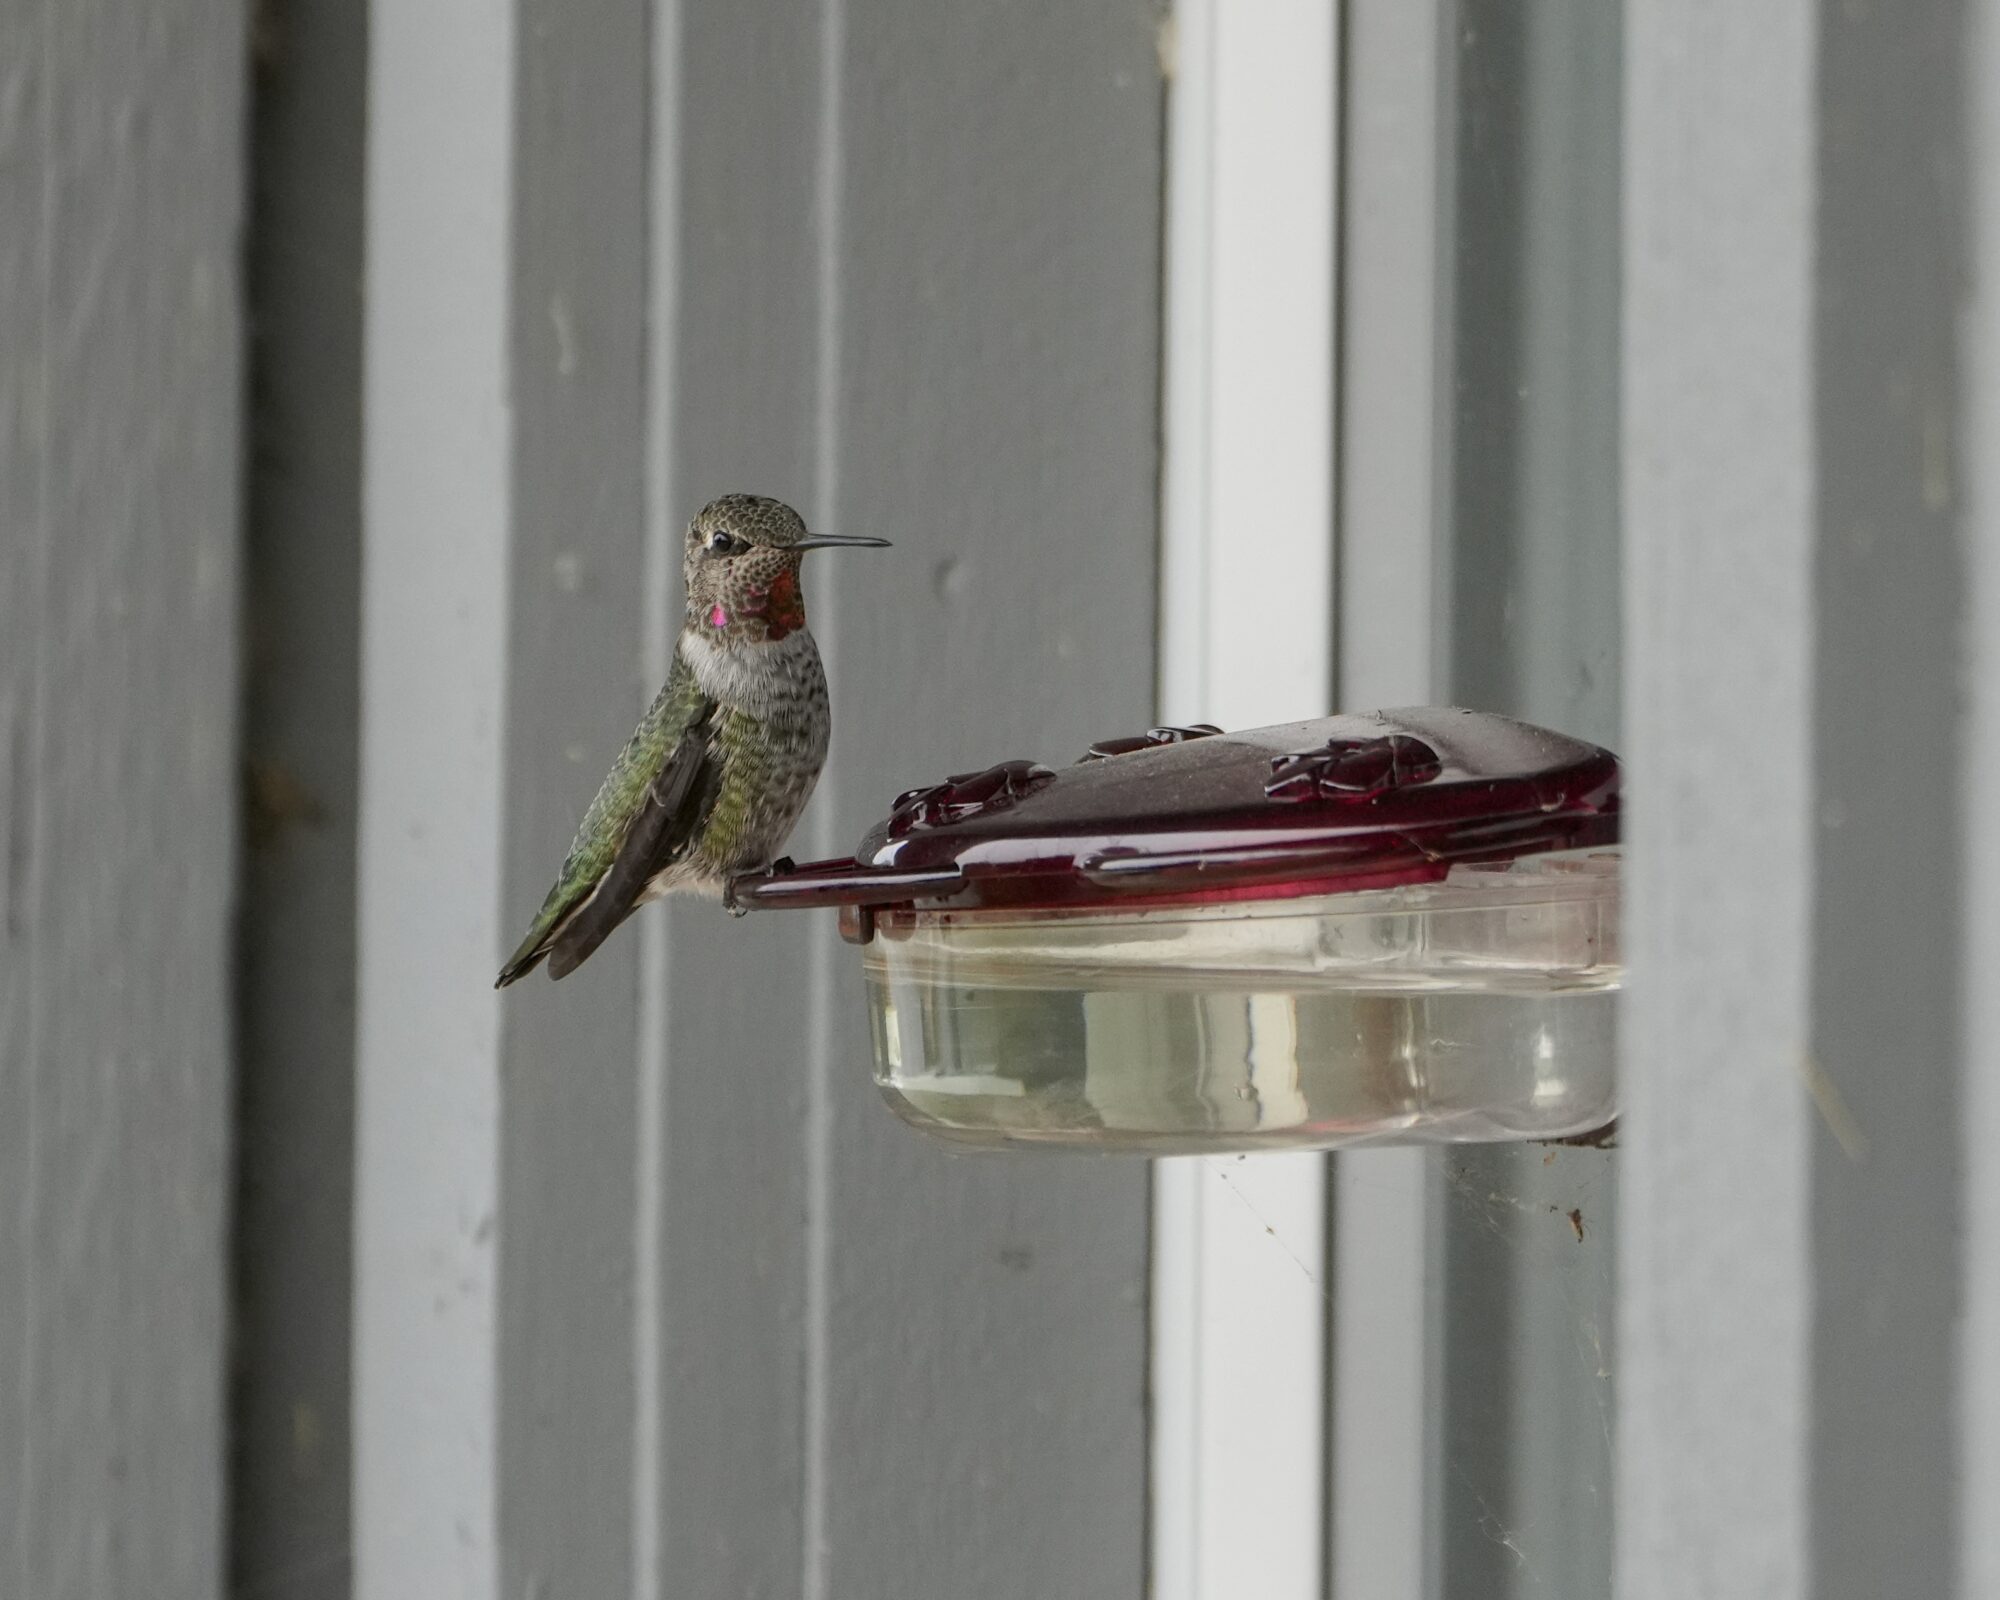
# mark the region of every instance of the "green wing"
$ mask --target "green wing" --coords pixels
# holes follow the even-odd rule
[[[677,654],[669,679],[607,775],[578,830],[561,871],[523,940],[500,972],[496,988],[517,981],[553,952],[551,974],[561,978],[587,957],[633,908],[651,876],[684,851],[714,798],[720,767],[710,743],[718,709]]]

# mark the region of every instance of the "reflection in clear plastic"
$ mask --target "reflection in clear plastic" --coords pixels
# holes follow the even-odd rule
[[[923,1129],[965,1144],[1041,1143],[1158,1153],[1563,1137],[1600,1127],[1615,1114],[1616,991],[1622,976],[1617,940],[1617,852],[1604,850],[1455,868],[1442,883],[1308,898],[1228,902],[1107,914],[885,913],[865,954],[879,1086],[897,1112]]]

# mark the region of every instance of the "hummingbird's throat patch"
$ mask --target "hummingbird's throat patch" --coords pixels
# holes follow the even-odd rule
[[[797,575],[789,570],[780,570],[768,585],[746,585],[742,590],[734,614],[719,601],[712,605],[707,619],[712,629],[723,630],[734,624],[746,624],[761,631],[765,640],[776,641],[805,626],[805,612]]]

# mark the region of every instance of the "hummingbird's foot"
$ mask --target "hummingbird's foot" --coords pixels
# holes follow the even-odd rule
[[[745,916],[750,908],[740,901],[736,892],[736,883],[752,875],[747,873],[725,880],[722,895],[722,904],[734,916]],[[754,875],[767,879],[795,870],[795,863],[788,855],[769,862]]]

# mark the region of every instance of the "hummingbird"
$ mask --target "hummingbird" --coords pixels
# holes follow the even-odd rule
[[[735,493],[705,505],[686,529],[684,555],[686,609],[669,676],[591,802],[557,878],[520,944],[498,974],[496,988],[512,984],[544,960],[556,980],[574,970],[640,905],[678,890],[718,896],[736,910],[728,889],[732,876],[770,867],[815,787],[829,745],[830,705],[823,663],[807,622],[799,578],[804,552],[825,547],[887,547],[882,538],[810,535],[798,512],[776,499]]]

